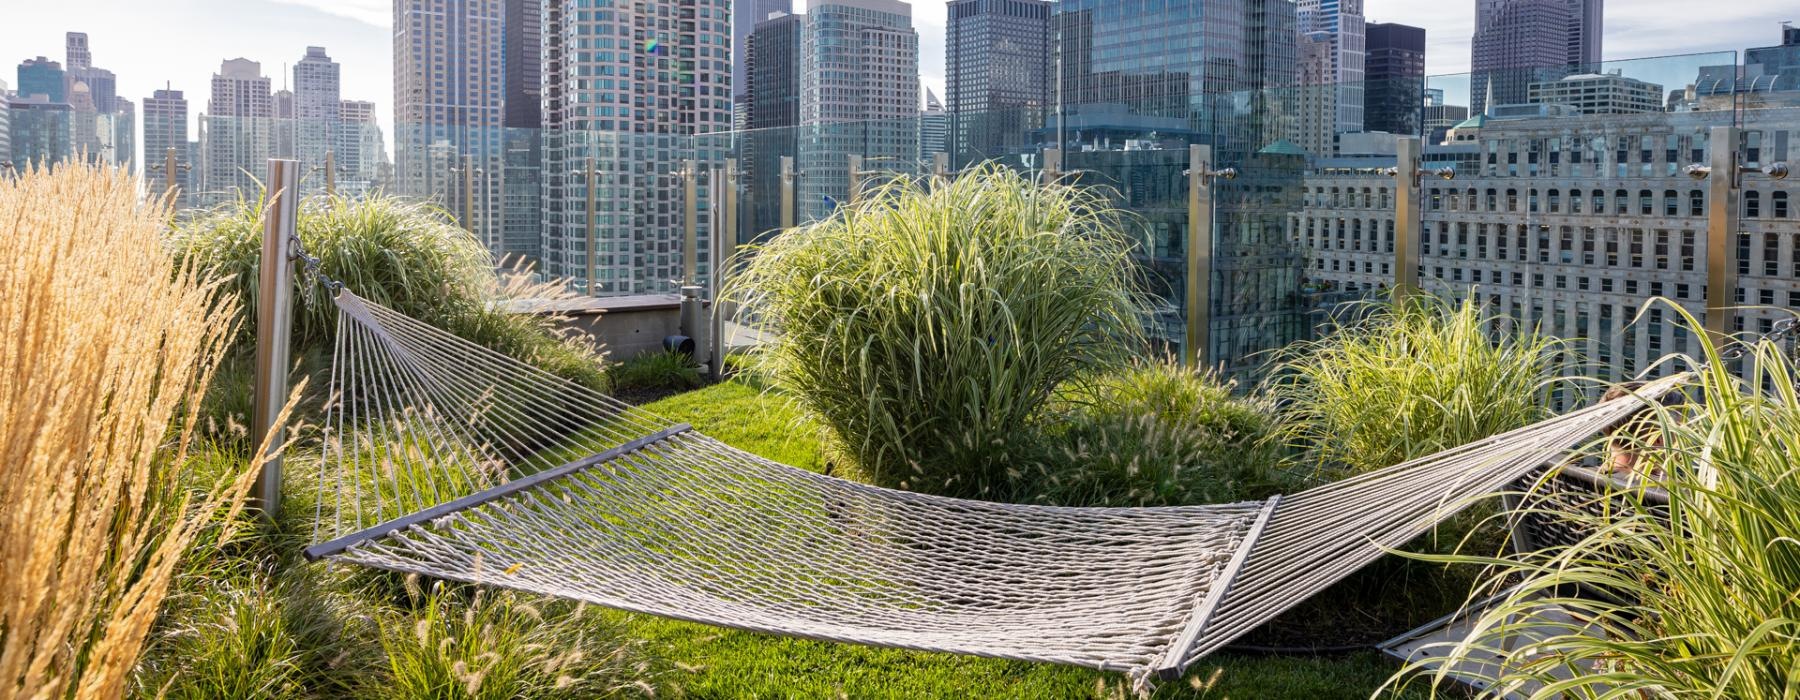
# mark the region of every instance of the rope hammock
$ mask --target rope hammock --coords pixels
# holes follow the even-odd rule
[[[1076,508],[997,504],[914,494],[840,480],[762,459],[341,290],[331,394],[324,420],[318,527],[309,557],[568,598],[628,611],[795,637],[1073,665],[1128,673],[1141,691],[1157,676],[1177,679],[1189,665],[1453,515],[1470,495],[1496,491],[1629,415],[1673,386],[1673,379],[1550,420],[1393,467],[1266,502],[1163,508]]]

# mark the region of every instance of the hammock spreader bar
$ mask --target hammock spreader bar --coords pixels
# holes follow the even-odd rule
[[[1219,604],[1226,596],[1237,574],[1249,556],[1279,503],[1282,497],[1278,495],[1268,499],[1252,525],[1243,538],[1236,551],[1208,592],[1197,604],[1188,623],[1181,634],[1168,648],[1155,671],[1158,677],[1166,681],[1178,680],[1185,672],[1188,653],[1205,630]]]
[[[360,543],[384,537],[393,533],[530,489],[546,482],[597,466],[645,448],[692,429],[691,425],[682,423],[593,455],[518,479],[353,533],[306,548],[303,554],[308,561],[315,561],[341,553]]]

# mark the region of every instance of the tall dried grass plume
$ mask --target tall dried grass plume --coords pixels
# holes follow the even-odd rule
[[[199,495],[177,485],[178,471],[189,453],[197,405],[233,332],[237,302],[214,282],[177,263],[160,243],[167,210],[141,202],[136,181],[122,170],[65,165],[0,180],[0,698],[120,697],[124,692],[180,558],[215,516],[240,504],[249,481],[238,475]]]

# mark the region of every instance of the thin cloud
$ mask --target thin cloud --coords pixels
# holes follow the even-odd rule
[[[386,0],[271,0],[277,3],[308,8],[382,28],[387,28],[392,24],[393,10],[392,3]]]

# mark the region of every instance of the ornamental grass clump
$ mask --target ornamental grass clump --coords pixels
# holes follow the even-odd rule
[[[66,164],[0,180],[0,395],[0,697],[113,698],[122,696],[183,555],[220,513],[240,505],[254,470],[242,463],[197,495],[177,483],[194,435],[196,408],[235,331],[238,302],[215,278],[179,262],[160,243],[166,211],[139,202],[138,183],[123,171]]]
[[[754,313],[769,340],[746,365],[818,419],[835,447],[863,476],[879,484],[947,495],[1003,497],[1017,477],[1020,457],[1036,451],[1034,428],[1054,390],[1101,370],[1120,366],[1142,349],[1142,303],[1125,215],[1109,207],[1104,194],[1054,183],[1043,184],[998,166],[984,166],[952,180],[892,179],[822,222],[786,232],[757,249],[726,295]]]
[[[1390,466],[1524,426],[1548,416],[1549,396],[1564,361],[1565,343],[1514,323],[1509,317],[1489,315],[1472,296],[1460,302],[1415,293],[1401,300],[1359,303],[1346,310],[1335,327],[1319,340],[1296,343],[1275,355],[1269,390],[1283,404],[1288,436],[1327,475],[1355,474]]]
[[[1137,362],[1061,395],[1045,429],[1047,451],[1039,467],[1041,478],[1031,479],[1030,500],[1057,505],[1131,507],[1221,503],[1266,497],[1298,485],[1278,467],[1282,457],[1277,413],[1272,402],[1263,397],[1234,395],[1235,387],[1212,374],[1190,370],[1170,360]]]
[[[317,197],[305,201],[298,215],[298,234],[307,251],[320,259],[321,273],[340,281],[358,295],[591,388],[605,390],[608,386],[603,353],[591,341],[559,332],[556,315],[508,313],[504,305],[518,299],[551,300],[568,296],[559,284],[529,284],[525,275],[500,276],[489,252],[438,208],[385,195],[357,200]],[[234,428],[248,423],[242,412],[253,374],[248,370],[255,334],[252,309],[258,296],[264,198],[260,194],[185,217],[166,238],[178,259],[224,279],[226,286],[244,301],[220,390],[208,399],[203,426],[211,436],[231,440],[241,433]],[[302,374],[313,375],[313,386],[324,387],[339,312],[312,278],[300,273],[295,281],[294,354]],[[304,408],[315,411],[320,397],[316,396]]]
[[[1638,465],[1611,496],[1622,496],[1611,509],[1548,509],[1541,514],[1590,535],[1574,544],[1500,559],[1444,558],[1493,565],[1491,580],[1475,594],[1482,597],[1523,580],[1476,620],[1471,635],[1459,644],[1433,650],[1433,656],[1459,662],[1485,651],[1507,654],[1509,662],[1483,675],[1492,683],[1482,694],[1497,697],[1509,692],[1534,698],[1667,697],[1748,698],[1800,698],[1800,462],[1800,400],[1796,360],[1774,342],[1750,344],[1741,378],[1720,356],[1720,350],[1681,307],[1669,304],[1702,341],[1706,366],[1686,388],[1685,400],[1646,408],[1656,427],[1634,443]],[[1432,688],[1447,687],[1450,680],[1416,664],[1394,679],[1396,685],[1429,677]],[[1667,506],[1639,497],[1648,485],[1667,491]],[[1595,451],[1619,436],[1597,436]]]

